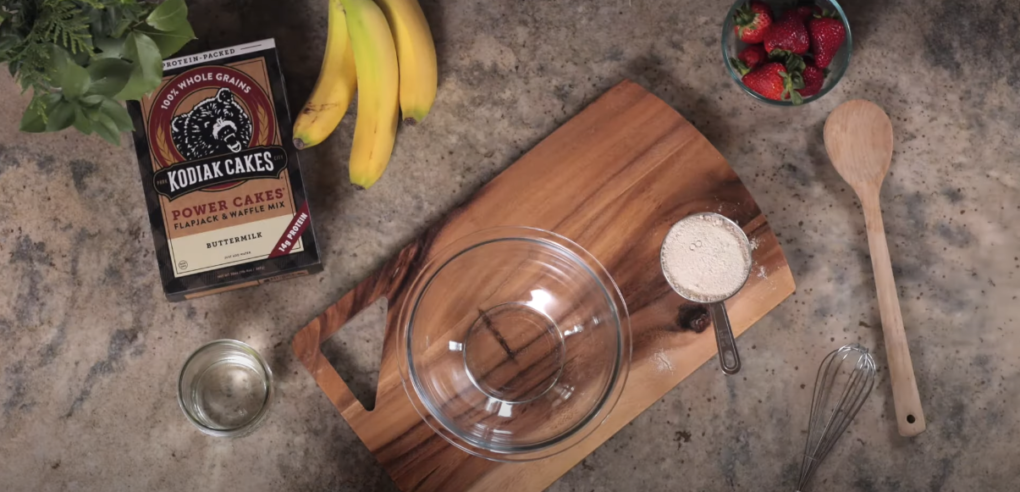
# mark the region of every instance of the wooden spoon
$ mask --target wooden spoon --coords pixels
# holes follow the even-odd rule
[[[865,215],[867,234],[876,284],[883,331],[887,353],[899,435],[914,436],[924,431],[926,427],[905,333],[881,214],[879,194],[882,183],[890,167],[893,148],[893,134],[890,120],[882,108],[867,100],[854,100],[839,105],[827,118],[824,129],[824,141],[829,156],[836,170],[858,195]]]

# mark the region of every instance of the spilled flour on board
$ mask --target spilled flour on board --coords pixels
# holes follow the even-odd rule
[[[660,349],[654,353],[653,358],[656,364],[657,369],[661,372],[668,372],[672,374],[674,369],[672,364],[664,350]]]

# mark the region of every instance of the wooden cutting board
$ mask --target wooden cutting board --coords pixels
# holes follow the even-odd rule
[[[630,81],[623,81],[581,112],[415,241],[306,326],[293,338],[293,351],[349,424],[403,491],[538,491],[548,486],[715,354],[715,341],[703,308],[688,303],[670,290],[660,270],[658,249],[671,224],[693,212],[716,211],[737,221],[755,244],[753,272],[742,292],[726,302],[735,334],[740,334],[794,292],[794,280],[775,236],[750,194],[722,156],[691,124],[664,102]],[[411,283],[427,259],[453,240],[480,229],[510,225],[544,228],[572,239],[598,258],[618,283],[630,313],[633,342],[632,364],[623,394],[603,425],[577,446],[550,458],[522,464],[497,463],[466,454],[436,435],[416,413],[400,382],[397,359],[397,319]],[[374,411],[365,410],[321,352],[320,346],[352,317],[381,297],[388,299],[387,322]],[[745,350],[745,360],[754,353]]]

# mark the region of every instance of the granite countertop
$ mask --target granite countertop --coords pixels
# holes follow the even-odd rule
[[[637,81],[681,111],[729,159],[778,233],[798,285],[796,293],[739,339],[744,366],[739,376],[725,378],[711,360],[550,488],[554,492],[641,490],[794,490],[816,366],[826,352],[854,340],[876,350],[879,382],[852,426],[819,470],[817,491],[917,491],[1012,490],[1020,471],[1020,340],[1015,333],[1020,247],[1020,148],[1015,140],[1020,123],[1020,3],[995,1],[891,2],[864,0],[846,2],[854,37],[854,60],[841,84],[823,99],[796,110],[756,104],[732,83],[720,61],[719,30],[729,2],[616,0],[597,2],[482,2],[425,0],[422,4],[433,27],[440,60],[440,89],[435,109],[422,126],[402,127],[390,168],[378,186],[359,192],[347,183],[346,165],[354,119],[346,118],[332,139],[302,155],[326,273],[176,304],[163,300],[135,157],[128,137],[120,148],[71,132],[29,136],[16,131],[27,98],[5,73],[0,77],[0,261],[5,267],[0,297],[0,479],[3,490],[395,490],[392,483],[289,351],[294,333],[423,230],[623,77]],[[822,141],[823,120],[836,105],[852,98],[872,99],[888,111],[896,133],[894,160],[882,196],[890,247],[928,431],[912,440],[897,435],[862,214],[854,195],[829,164]],[[243,339],[266,355],[277,376],[277,399],[266,422],[254,435],[238,440],[209,438],[190,426],[175,403],[175,377],[186,355],[206,341],[226,337]],[[200,39],[185,49],[194,52],[273,36],[280,47],[292,108],[306,98],[317,74],[326,33],[325,2],[192,1],[191,18]]]

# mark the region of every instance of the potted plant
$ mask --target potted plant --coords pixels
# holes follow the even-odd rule
[[[140,99],[159,85],[162,77],[162,60],[173,54],[195,37],[187,18],[187,7],[184,0],[166,0],[160,3],[140,0],[0,0],[0,63],[5,63],[24,91],[32,90],[33,96],[22,117],[20,129],[26,132],[56,132],[71,126],[86,134],[95,133],[111,143],[119,144],[121,132],[133,130],[132,121],[121,101]]]

